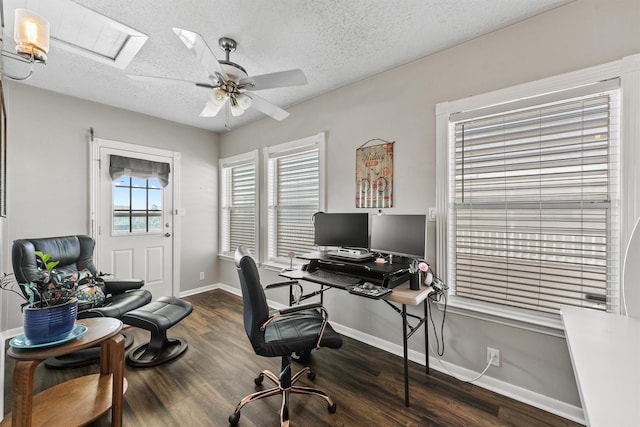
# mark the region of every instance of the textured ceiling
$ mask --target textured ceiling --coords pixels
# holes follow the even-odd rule
[[[168,78],[207,81],[207,74],[203,67],[174,34],[172,26],[200,33],[220,60],[225,55],[217,46],[217,40],[225,35],[239,42],[230,60],[243,66],[250,76],[298,68],[302,69],[308,80],[308,85],[258,91],[260,96],[285,109],[298,103],[535,15],[568,2],[564,0],[231,0],[78,0],[74,2],[148,35],[149,39],[125,70],[121,70],[56,47],[52,41],[47,66],[37,65],[34,76],[23,83],[53,91],[214,131],[224,131],[224,113],[212,118],[198,117],[210,93],[207,89],[178,84],[134,81],[127,74],[162,76]],[[5,27],[4,50],[13,50],[12,21],[15,7],[24,7],[37,11],[41,0],[4,0]],[[244,116],[231,118],[231,128],[266,117],[250,109]],[[18,74],[24,65],[5,59],[4,68]],[[61,4],[70,0],[54,0]]]

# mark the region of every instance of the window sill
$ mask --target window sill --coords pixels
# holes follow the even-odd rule
[[[514,308],[507,308],[495,304],[478,302],[449,295],[446,308],[447,312],[459,315],[473,318],[521,329],[562,338],[565,338],[564,329],[560,315],[534,315],[526,310],[521,310]],[[445,306],[442,301],[435,304],[439,310],[443,312]]]
[[[230,255],[222,254],[218,254],[218,258],[222,260],[234,262],[234,257]]]
[[[260,267],[266,270],[272,271],[279,272],[286,268],[286,269],[290,268],[290,263],[281,263],[274,261],[270,261],[263,263],[257,263]],[[218,258],[221,260],[231,262],[235,262],[234,257],[229,255],[223,254],[218,254]],[[299,263],[294,261],[293,266],[294,269],[299,268],[305,263],[300,262]]]
[[[272,260],[261,264],[261,266],[267,270],[275,271],[279,272],[285,269],[291,269],[289,268],[298,269],[307,262],[298,262],[294,261],[292,265],[288,262],[282,263]]]
[[[261,266],[262,267],[266,270],[272,271],[276,271],[278,272],[287,267],[285,264],[278,263],[271,261],[270,262],[262,263]]]

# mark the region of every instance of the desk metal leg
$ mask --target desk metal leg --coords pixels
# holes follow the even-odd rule
[[[382,300],[389,306],[402,316],[402,321],[403,350],[405,395],[405,406],[410,407],[409,392],[408,361],[408,340],[422,325],[425,329],[425,338],[427,338],[428,331],[427,330],[427,308],[425,304],[425,315],[421,317],[408,313],[406,304],[402,304],[402,310],[387,300]],[[408,323],[408,316],[419,321],[415,326]],[[428,354],[427,352],[426,366],[427,374],[429,373],[428,358]],[[428,348],[428,343],[427,341],[424,348]]]
[[[430,374],[429,355],[429,346],[428,327],[429,323],[428,322],[428,302],[424,300],[423,304],[424,308],[424,316],[425,322],[424,326],[425,338],[425,371],[428,376]]]
[[[406,304],[402,304],[403,335],[403,348],[404,370],[404,377],[405,399],[405,406],[408,407],[410,406],[409,395],[409,389],[408,366],[408,340],[407,323],[407,319]]]

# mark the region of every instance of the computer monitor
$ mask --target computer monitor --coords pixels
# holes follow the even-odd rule
[[[386,254],[390,254],[414,258],[425,258],[426,252],[426,215],[402,215],[384,214],[382,215],[372,215],[371,220],[371,251]]]
[[[355,248],[368,248],[369,243],[368,234],[369,230],[368,222],[369,218],[367,213],[329,213],[319,212],[314,215],[314,242],[317,246],[332,247]]]

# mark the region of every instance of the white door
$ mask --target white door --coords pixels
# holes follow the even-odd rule
[[[99,146],[98,178],[96,183],[98,212],[96,216],[98,237],[97,258],[97,268],[106,273],[110,273],[116,278],[138,278],[146,280],[144,288],[150,291],[155,299],[161,296],[174,295],[173,270],[174,227],[173,190],[171,176],[165,187],[156,177],[138,177],[135,172],[125,171],[123,176],[112,179],[109,169],[111,155],[140,159],[169,164],[173,174],[173,157]]]

